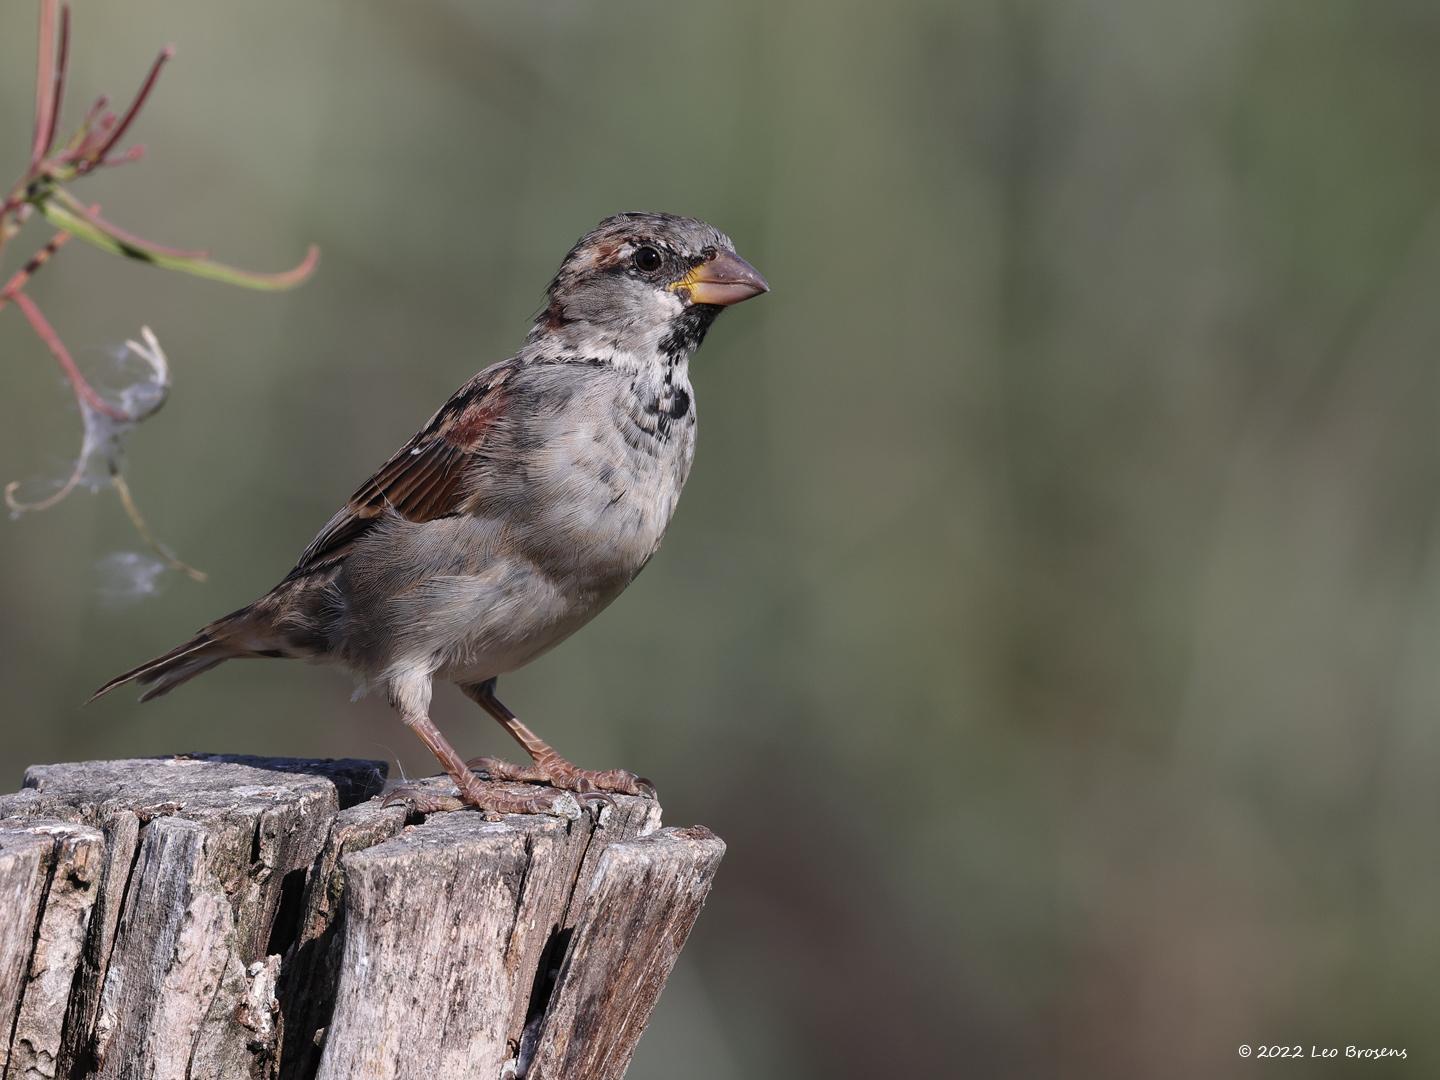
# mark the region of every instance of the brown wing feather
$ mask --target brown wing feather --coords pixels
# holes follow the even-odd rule
[[[496,419],[503,414],[507,395],[503,386],[515,368],[509,361],[479,373],[456,392],[422,429],[357,490],[344,508],[337,512],[303,552],[290,577],[305,574],[342,558],[356,541],[378,523],[390,511],[416,523],[461,513],[473,491],[476,456],[489,439]]]

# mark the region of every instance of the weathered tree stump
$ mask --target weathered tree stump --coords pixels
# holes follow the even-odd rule
[[[470,810],[423,817],[380,802],[386,767],[371,761],[309,761],[200,755],[31,767],[23,791],[0,799],[0,1076],[11,1078],[324,1080],[476,1077],[601,1078],[621,1076],[709,889],[725,847],[708,829],[659,829],[660,807],[650,800],[618,796],[599,820],[514,815],[494,822]]]

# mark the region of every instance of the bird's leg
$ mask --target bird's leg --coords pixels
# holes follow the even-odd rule
[[[423,814],[456,809],[467,806],[484,811],[487,815],[547,813],[573,819],[579,815],[579,806],[569,795],[559,799],[553,795],[517,795],[481,784],[470,769],[428,716],[429,681],[427,676],[423,690],[413,686],[391,687],[391,703],[434,755],[457,788],[459,800],[415,789],[396,788],[386,796],[385,805],[402,801]]]
[[[513,780],[548,784],[556,788],[579,793],[610,792],[655,798],[656,791],[650,781],[624,769],[598,770],[582,770],[564,758],[530,729],[498,699],[495,693],[496,679],[491,679],[481,683],[462,686],[461,690],[490,714],[525,750],[533,760],[534,765],[522,766],[491,757],[475,758],[466,763],[470,768],[482,770],[495,780]]]

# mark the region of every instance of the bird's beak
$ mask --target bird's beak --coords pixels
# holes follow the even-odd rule
[[[693,303],[726,306],[735,304],[769,291],[768,284],[760,273],[746,261],[730,251],[721,251],[713,257],[691,269],[685,276],[671,286],[673,290],[686,292]]]

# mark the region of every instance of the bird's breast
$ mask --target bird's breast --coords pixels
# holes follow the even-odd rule
[[[689,472],[694,452],[695,412],[692,392],[686,379],[628,377],[607,392],[582,397],[556,417],[543,444],[536,470],[537,490],[533,506],[539,508],[534,536],[537,561],[550,572],[574,582],[577,587],[605,594],[623,587],[636,575],[659,546]]]

